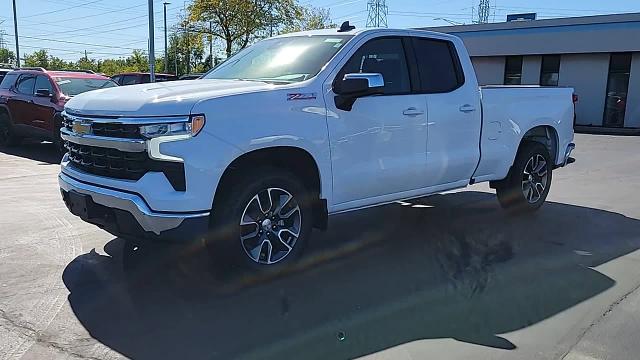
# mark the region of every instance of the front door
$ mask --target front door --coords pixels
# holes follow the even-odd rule
[[[41,129],[48,134],[54,134],[54,121],[53,121],[55,110],[53,100],[53,87],[48,77],[42,75],[38,75],[36,80],[35,91],[42,89],[47,89],[52,96],[50,97],[39,97],[34,95],[33,102],[33,120],[32,125]]]
[[[329,115],[327,118],[331,149],[333,180],[333,203],[339,209],[362,206],[377,202],[384,196],[424,187],[426,176],[426,149],[427,143],[426,106],[426,98],[419,94],[412,94],[409,72],[402,37],[385,37],[370,40],[357,49],[334,78],[339,81],[348,73],[381,73],[384,79],[384,95],[365,97],[357,99],[349,112],[335,108],[334,94],[331,90],[326,93],[326,103]],[[330,86],[332,79],[324,86]]]

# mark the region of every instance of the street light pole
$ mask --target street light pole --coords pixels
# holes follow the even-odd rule
[[[20,65],[20,60],[19,45],[18,28],[17,21],[16,6],[16,2],[17,1],[13,0],[13,8],[14,28],[15,41],[16,53],[16,65],[19,69]]]
[[[165,73],[168,73],[168,53],[167,42],[168,44],[167,35],[167,5],[171,3],[169,2],[164,1],[166,2],[163,2],[164,10],[164,45],[165,51],[164,56],[165,54],[164,65],[165,65],[164,70]]]
[[[151,83],[155,82],[155,63],[154,32],[154,19],[153,0],[148,0],[149,20],[149,58],[150,80]]]

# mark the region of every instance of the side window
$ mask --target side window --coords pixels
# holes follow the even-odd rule
[[[141,76],[141,83],[150,83],[150,76],[149,74],[145,74]]]
[[[117,83],[120,84],[121,84],[121,80],[122,76],[118,75],[113,77],[112,76],[112,80]]]
[[[379,73],[383,76],[385,85],[384,90],[384,95],[403,94],[409,93],[411,88],[410,79],[404,49],[401,38],[382,38],[369,41],[359,48],[337,75],[340,82],[346,73]]]
[[[130,85],[137,84],[137,75],[124,75],[122,81],[122,85]]]
[[[464,79],[458,56],[452,43],[448,41],[423,38],[412,38],[416,61],[421,84],[421,91],[431,93],[443,93],[452,91],[464,83]]]
[[[41,89],[45,89],[49,90],[50,93],[53,94],[53,88],[49,79],[45,76],[37,76],[35,88],[34,92],[37,90]]]
[[[36,80],[35,76],[27,74],[25,75],[20,76],[16,85],[16,89],[19,93],[27,95],[33,95],[34,91],[35,80]]]
[[[0,89],[8,89],[12,88],[15,82],[18,77],[18,74],[8,73],[3,79],[1,83],[0,84]]]

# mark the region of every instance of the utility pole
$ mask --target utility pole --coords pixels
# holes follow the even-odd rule
[[[209,40],[210,60],[210,66],[212,69],[215,65],[214,64],[213,45],[213,36],[212,27],[212,23],[210,20],[209,25]]]
[[[167,42],[168,44],[167,35],[167,5],[171,3],[169,2],[164,1],[166,2],[163,2],[164,10],[164,66],[164,72],[168,74],[168,53]]]
[[[16,8],[16,2],[17,1],[13,0],[13,8],[14,28],[15,41],[16,53],[16,65],[19,69],[20,65],[20,55],[19,50],[18,29],[17,19]]]
[[[154,32],[154,19],[153,0],[148,0],[149,22],[149,57],[150,80],[151,84],[155,82],[155,63]]]
[[[388,8],[386,4],[386,0],[369,0],[367,4],[368,16],[366,24],[366,27],[388,27],[387,17],[388,13]]]

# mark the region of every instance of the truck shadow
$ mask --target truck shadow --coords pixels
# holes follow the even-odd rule
[[[37,161],[43,164],[59,164],[62,157],[53,143],[47,142],[42,142],[25,138],[21,144],[15,146],[2,148],[0,150],[3,153]]]
[[[593,297],[612,287],[615,281],[591,268],[640,248],[640,221],[616,213],[584,207],[548,202],[538,213],[523,217],[509,216],[499,209],[494,195],[480,192],[462,192],[405,202],[334,217],[327,233],[316,233],[302,263],[290,272],[269,278],[242,276],[220,280],[198,249],[165,245],[132,248],[124,239],[114,239],[105,246],[106,256],[93,251],[75,258],[64,270],[63,280],[70,292],[69,301],[76,316],[95,339],[127,357],[138,359],[180,358],[352,358],[416,340],[446,338],[503,349],[515,349],[517,345],[498,335],[530,326]]]

